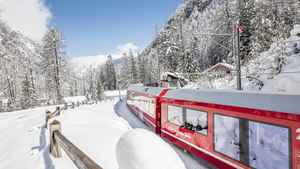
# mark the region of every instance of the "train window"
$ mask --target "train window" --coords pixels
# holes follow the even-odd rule
[[[203,111],[190,109],[186,109],[186,119],[185,128],[187,129],[207,136],[208,130],[207,112]]]
[[[214,150],[222,154],[234,159],[238,161],[240,161],[240,149],[239,122],[239,118],[236,118],[222,115],[218,114],[214,114]]]
[[[134,104],[137,108],[138,106],[138,102],[139,96],[135,94],[134,95]]]
[[[149,99],[145,98],[145,110],[148,114],[150,110],[149,107],[150,105],[148,100]]]
[[[139,104],[139,108],[142,112],[144,110],[143,105],[143,98],[144,98],[141,94],[140,97]]]
[[[277,126],[268,124],[250,121],[248,122],[249,128],[248,127],[249,143],[249,165],[254,168],[266,168],[270,169],[275,168],[290,168],[289,163],[289,158],[290,160],[289,153],[289,129],[286,127]]]
[[[149,113],[154,117],[155,117],[155,106],[156,108],[155,104],[154,99],[150,99],[152,100],[149,100],[149,105],[150,109]]]
[[[183,126],[184,125],[183,118],[183,111],[181,110],[184,110],[180,107],[169,105],[168,106],[168,122],[175,124],[179,126]]]

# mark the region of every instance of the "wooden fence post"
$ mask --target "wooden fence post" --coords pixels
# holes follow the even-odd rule
[[[68,108],[68,106],[66,102],[65,104],[65,110],[69,109]]]
[[[80,103],[79,105],[79,101],[77,101],[77,107],[79,107]]]
[[[58,107],[60,106],[56,107],[58,111],[58,113],[56,114],[60,115],[60,107]]]
[[[46,111],[45,115],[46,121],[46,127],[45,125],[46,129],[48,129],[47,125],[49,118],[50,120],[51,112],[50,111]]]
[[[84,105],[84,101],[82,101],[82,105]]]
[[[106,98],[105,101],[106,103]]]
[[[75,105],[73,101],[72,104],[72,108],[75,109]]]
[[[53,134],[55,134],[52,132],[57,131],[61,132],[61,123],[59,121],[55,120],[50,125],[50,152],[53,157],[58,158],[62,157],[61,148],[61,147],[58,143],[54,138]]]
[[[97,105],[97,100],[95,102]]]
[[[101,100],[100,98],[100,102],[101,104]]]

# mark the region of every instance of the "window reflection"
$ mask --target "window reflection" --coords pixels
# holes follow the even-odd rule
[[[168,122],[175,124],[179,126],[183,126],[182,112],[182,108],[174,106],[168,105]]]
[[[239,119],[237,118],[214,114],[214,145],[215,151],[216,151],[232,158],[239,161],[240,159],[240,147],[239,126]]]
[[[207,113],[203,111],[188,109],[186,111],[186,128],[189,130],[205,135],[207,135],[208,128],[207,117]]]
[[[280,127],[272,125],[249,121],[249,163],[251,167],[258,168],[270,169],[277,168],[289,168],[289,149],[288,128]]]

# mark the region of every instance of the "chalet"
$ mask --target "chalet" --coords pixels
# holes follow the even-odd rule
[[[164,72],[162,73],[161,74],[161,79],[162,87],[169,88],[177,88],[178,85],[180,85],[180,87],[184,87],[183,86],[180,82],[178,78],[180,78],[180,80],[184,83],[186,80],[181,73],[176,73]]]
[[[222,62],[224,63],[219,63],[204,71],[199,75],[207,75],[213,73],[218,73],[226,75],[224,74],[230,74],[233,70],[234,72],[235,68],[234,66],[227,63],[226,63]]]

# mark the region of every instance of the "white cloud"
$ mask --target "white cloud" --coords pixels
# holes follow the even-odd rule
[[[8,25],[14,29],[18,29],[19,30],[24,34],[38,41],[40,41],[47,30],[47,25],[49,24],[50,20],[52,17],[52,13],[51,13],[49,8],[45,6],[45,0],[0,0],[1,5],[0,7],[5,10],[2,13],[2,20],[6,22]]]
[[[139,49],[139,47],[134,45],[132,44],[134,43],[127,43],[124,45],[118,45],[116,54],[122,54],[126,52],[127,54],[130,50],[131,49],[133,51]]]
[[[138,54],[133,51],[139,49],[139,47],[134,45],[132,44],[134,43],[127,43],[124,45],[118,45],[117,49],[116,47],[116,52],[113,53],[113,54],[101,55],[95,56],[77,57],[70,59],[70,63],[71,63],[73,67],[73,71],[79,74],[86,71],[84,70],[89,67],[91,65],[94,67],[92,68],[96,68],[105,64],[106,63],[107,57],[109,55],[111,55],[113,60],[116,59],[122,58],[125,51],[128,55],[130,49],[132,49],[134,56],[135,56]]]

